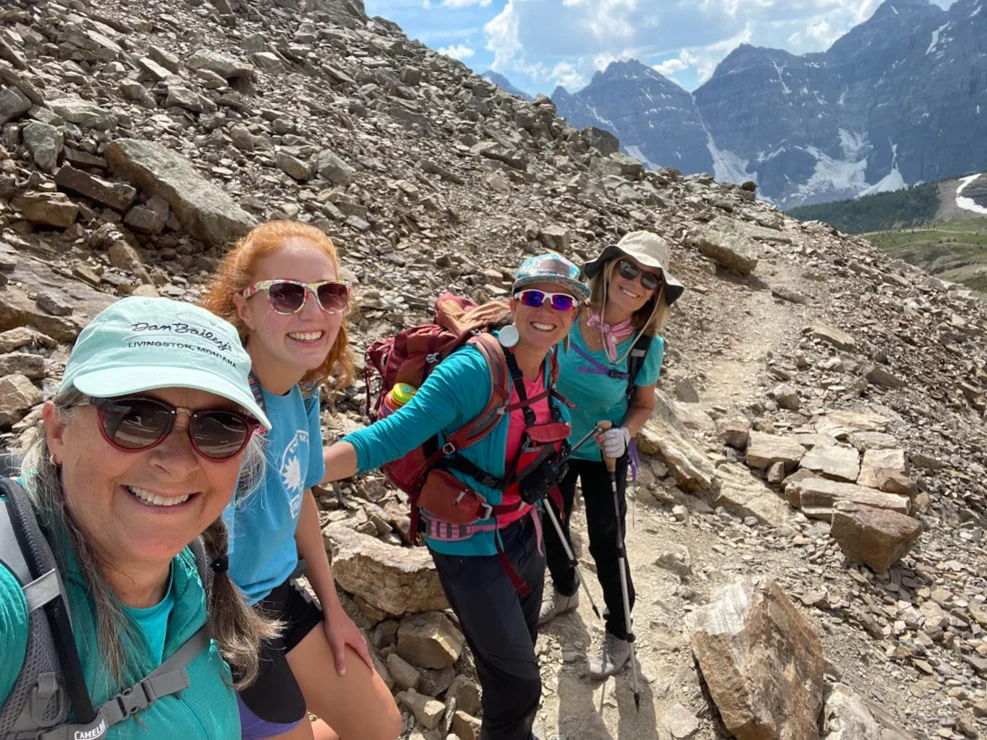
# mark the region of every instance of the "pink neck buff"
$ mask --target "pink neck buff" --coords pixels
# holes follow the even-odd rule
[[[589,309],[587,325],[590,328],[600,328],[603,337],[605,350],[608,358],[611,362],[616,361],[617,355],[617,345],[619,340],[631,335],[634,331],[631,317],[616,324],[608,324],[603,322],[601,314]]]

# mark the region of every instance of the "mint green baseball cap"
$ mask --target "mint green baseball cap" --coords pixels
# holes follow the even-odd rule
[[[100,398],[116,397],[161,388],[189,388],[209,392],[237,403],[269,430],[272,425],[255,399],[249,380],[251,361],[233,325],[198,306],[165,298],[129,297],[117,301],[97,315],[79,335],[65,368],[60,390],[72,387],[89,396]]]

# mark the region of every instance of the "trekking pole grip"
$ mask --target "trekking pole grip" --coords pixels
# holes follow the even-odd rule
[[[596,428],[603,432],[610,430],[613,426],[612,422],[605,420],[601,420],[596,423]],[[608,471],[611,473],[615,472],[616,459],[608,457],[607,458],[604,453],[604,461]]]

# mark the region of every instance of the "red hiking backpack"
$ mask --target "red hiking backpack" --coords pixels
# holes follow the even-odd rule
[[[492,392],[482,412],[463,427],[446,436],[441,448],[436,435],[402,457],[383,465],[382,470],[391,483],[409,495],[411,507],[410,536],[413,542],[418,536],[419,505],[452,525],[470,525],[478,520],[509,511],[489,504],[446,470],[437,470],[436,466],[445,458],[475,444],[491,433],[506,413],[517,407],[508,407],[510,396],[510,372],[503,348],[489,330],[503,309],[498,304],[489,304],[490,322],[484,326],[482,320],[468,328],[461,319],[478,305],[466,298],[444,293],[435,302],[433,323],[406,328],[393,337],[376,341],[365,352],[367,414],[372,424],[381,418],[385,396],[396,383],[406,383],[419,389],[434,368],[451,353],[467,344],[472,344],[483,354],[490,372]],[[558,369],[556,359],[552,354],[550,390],[544,395],[552,394]],[[470,475],[482,481],[485,475],[481,470],[471,470]],[[527,406],[544,397],[540,395],[525,401],[521,406]]]

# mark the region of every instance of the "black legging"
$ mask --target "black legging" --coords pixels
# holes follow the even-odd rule
[[[624,640],[626,633],[619,569],[617,531],[610,475],[603,461],[574,460],[569,460],[569,470],[559,487],[565,509],[564,528],[568,537],[577,479],[581,480],[582,497],[585,507],[591,553],[595,562],[606,606],[606,630],[617,637]],[[544,527],[547,566],[552,578],[554,587],[561,595],[572,596],[580,587],[575,569],[571,568],[554,527]],[[628,459],[626,454],[617,461],[616,475],[622,531],[626,534],[626,483]],[[635,594],[628,563],[627,579],[630,605],[633,611]]]

